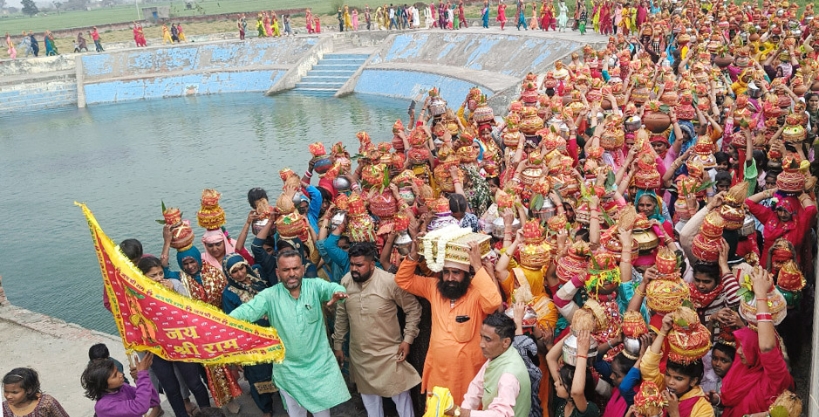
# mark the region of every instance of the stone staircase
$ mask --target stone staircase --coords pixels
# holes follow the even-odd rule
[[[325,54],[321,60],[297,83],[294,90],[297,91],[320,95],[331,95],[336,93],[346,82],[365,62],[369,56],[368,54],[351,54],[336,53],[332,54]]]

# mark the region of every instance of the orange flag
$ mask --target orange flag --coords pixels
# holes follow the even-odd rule
[[[90,210],[83,204],[74,202],[83,210],[89,225],[100,265],[106,295],[110,302],[112,313],[127,351],[149,351],[167,360],[210,364],[250,364],[275,362],[280,363],[284,357],[285,350],[276,330],[271,327],[263,327],[233,318],[212,306],[183,296],[146,277],[135,266],[103,232]]]

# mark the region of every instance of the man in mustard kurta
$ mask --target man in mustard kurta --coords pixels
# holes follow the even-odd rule
[[[316,278],[304,278],[304,269],[301,256],[298,251],[290,249],[278,252],[276,273],[279,279],[278,284],[259,293],[252,300],[231,311],[230,316],[253,323],[266,315],[272,327],[276,328],[285,348],[285,356],[282,363],[273,365],[273,380],[283,394],[290,417],[306,417],[308,410],[315,417],[330,417],[330,408],[349,400],[350,395],[329,345],[322,309],[323,304],[331,305],[348,297],[343,286]]]
[[[497,285],[482,264],[480,249],[476,244],[470,244],[469,265],[447,258],[439,278],[414,275],[419,259],[417,242],[413,242],[410,253],[401,264],[395,276],[395,280],[399,287],[411,293],[425,298],[430,302],[432,311],[432,333],[422,376],[422,391],[429,392],[436,386],[448,388],[457,404],[462,401],[472,378],[476,375],[485,361],[478,342],[483,320],[490,314],[498,310],[502,301]]]
[[[371,242],[353,244],[349,249],[350,271],[342,278],[341,283],[347,290],[348,297],[345,303],[339,304],[336,311],[335,330],[333,337],[336,357],[342,362],[345,357],[341,347],[349,330],[350,336],[349,354],[351,376],[362,398],[368,417],[384,417],[382,397],[392,397],[400,417],[414,417],[413,405],[409,390],[420,383],[421,379],[417,372],[406,360],[411,345],[418,334],[421,315],[421,307],[415,296],[397,287],[393,275],[375,267],[377,250]],[[403,337],[397,316],[399,306],[404,312],[406,317]]]

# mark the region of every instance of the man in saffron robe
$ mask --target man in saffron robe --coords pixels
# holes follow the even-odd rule
[[[440,278],[414,275],[419,261],[418,244],[414,241],[409,254],[401,264],[395,276],[395,280],[399,287],[415,295],[426,298],[432,306],[432,330],[430,344],[422,375],[422,392],[431,391],[434,386],[447,387],[456,401],[463,399],[470,382],[480,369],[485,359],[477,342],[483,320],[501,306],[501,296],[494,281],[482,264],[479,247],[473,243],[469,249],[469,265],[448,259],[444,263]],[[476,273],[470,274],[470,266]]]

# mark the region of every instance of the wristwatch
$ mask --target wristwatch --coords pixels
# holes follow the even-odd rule
[[[456,417],[460,417],[461,415],[461,407],[457,406],[456,405],[455,411],[454,409],[453,416]]]

